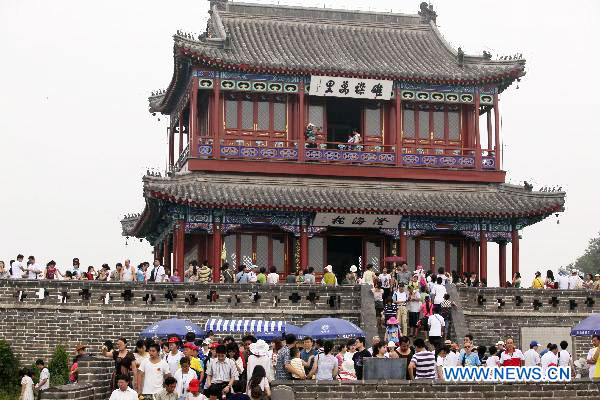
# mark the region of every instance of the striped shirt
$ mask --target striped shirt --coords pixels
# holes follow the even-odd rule
[[[414,363],[416,368],[415,379],[436,379],[436,364],[434,352],[426,351],[425,350],[414,354],[410,363]]]
[[[200,283],[210,283],[212,270],[207,266],[202,266],[197,272],[197,277],[198,277],[197,281]]]

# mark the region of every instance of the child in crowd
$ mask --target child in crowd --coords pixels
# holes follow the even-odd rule
[[[290,364],[294,371],[292,374],[292,378],[297,380],[301,380],[306,379],[305,371],[302,360],[300,357],[300,351],[296,348],[291,348],[290,351],[290,360],[291,358]]]
[[[200,388],[200,383],[198,379],[194,379],[192,380],[191,380],[188,386],[188,391],[184,399],[185,400],[207,400],[207,397],[200,393],[199,394]]]
[[[490,355],[487,358],[486,363],[486,367],[491,368],[500,367],[500,360],[497,354],[497,350],[495,346],[490,346],[489,351]]]

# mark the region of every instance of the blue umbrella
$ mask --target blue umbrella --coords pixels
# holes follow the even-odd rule
[[[321,318],[304,325],[300,330],[298,336],[303,337],[311,337],[316,339],[350,338],[364,336],[364,331],[354,324],[346,320],[335,318]]]
[[[202,328],[195,324],[187,320],[177,319],[167,319],[151,324],[140,333],[140,336],[149,338],[156,337],[165,337],[169,335],[175,335],[179,337],[185,336],[188,332],[192,332],[196,334],[196,337],[200,337],[204,336],[204,332]]]
[[[600,334],[600,314],[594,314],[580,322],[572,329],[571,334],[573,336],[591,336],[595,334]]]

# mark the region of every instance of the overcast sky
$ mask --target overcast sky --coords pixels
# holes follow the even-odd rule
[[[168,87],[173,71],[172,36],[177,29],[198,33],[205,29],[209,1],[48,1],[4,0],[0,1],[0,157],[2,202],[0,208],[0,260],[7,262],[19,253],[35,255],[41,263],[53,259],[65,267],[75,255],[80,258],[83,266],[117,262],[130,257],[134,263],[151,259],[151,246],[132,239],[126,247],[119,221],[126,212],[141,212],[144,206],[141,177],[147,168],[164,169],[167,154],[166,119],[149,116],[147,98],[151,90]],[[522,53],[527,60],[527,73],[516,91],[516,84],[501,95],[500,108],[503,121],[504,165],[511,183],[530,181],[537,187],[559,185],[567,190],[566,212],[558,220],[554,216],[524,230],[521,245],[521,270],[527,287],[535,270],[555,269],[575,260],[584,250],[588,240],[600,231],[598,187],[600,137],[597,118],[600,109],[598,52],[600,1],[446,1],[433,1],[442,35],[456,47],[460,46],[468,53],[492,52],[493,56]],[[279,1],[283,4],[353,9],[364,9],[368,3],[372,10],[417,13],[420,1],[327,1]],[[497,245],[490,244],[489,258],[490,284],[497,284]]]

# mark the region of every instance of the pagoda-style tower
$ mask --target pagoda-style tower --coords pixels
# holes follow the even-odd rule
[[[166,176],[143,177],[146,206],[142,214],[122,220],[124,235],[145,238],[154,246],[156,256],[181,271],[189,260],[208,260],[218,279],[221,263],[274,266],[283,274],[311,266],[319,273],[329,263],[340,276],[353,264],[381,268],[386,257],[401,256],[413,267],[477,273],[483,281],[488,275],[487,245],[492,242],[499,244],[499,282],[506,282],[506,244],[512,241],[512,272],[519,271],[519,231],[564,208],[564,192],[533,192],[531,187],[507,185],[501,163],[499,95],[526,72],[524,59],[492,60],[490,54],[468,55],[449,46],[436,27],[436,13],[424,2],[416,15],[210,1],[210,18],[205,32],[198,37],[179,32],[174,37],[174,73],[168,88],[150,96],[150,112],[170,115],[169,170]]]

